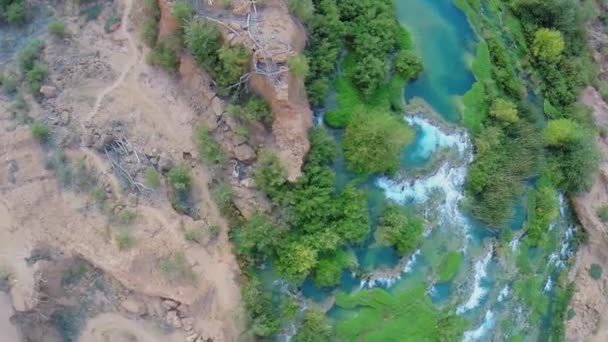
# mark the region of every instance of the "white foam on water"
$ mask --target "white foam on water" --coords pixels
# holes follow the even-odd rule
[[[417,256],[421,253],[420,249],[417,249],[409,258],[407,262],[404,267],[403,272],[404,273],[406,274],[412,271],[412,268],[417,259]]]
[[[422,137],[417,146],[415,152],[419,157],[428,158],[439,148],[455,148],[462,154],[464,154],[467,148],[467,140],[465,134],[447,134],[445,133],[425,119],[418,116],[406,116],[405,119],[408,124],[417,126],[420,129]]]
[[[490,248],[487,254],[481,259],[477,261],[474,266],[474,276],[473,291],[470,296],[468,300],[457,308],[457,314],[461,314],[478,306],[481,301],[485,296],[487,294],[488,290],[481,285],[482,279],[486,277],[487,273],[487,268],[492,258],[493,248]]]
[[[506,286],[500,291],[498,298],[497,297],[498,302],[502,302],[510,293],[510,289],[508,285],[504,285]]]
[[[520,243],[519,238],[516,238],[509,242],[509,246],[510,246],[512,251],[515,252],[517,249]]]
[[[552,279],[549,277],[543,288],[543,292],[549,292],[551,290],[552,286]]]
[[[489,330],[493,327],[494,323],[494,314],[491,310],[487,310],[485,314],[484,319],[481,325],[477,329],[473,330],[465,331],[463,338],[463,342],[471,342],[479,340],[486,335]]]
[[[558,256],[557,253],[554,252],[549,255],[549,263],[557,264],[558,261],[560,261]]]
[[[564,217],[565,215],[565,197],[563,193],[559,193],[558,197],[559,201],[559,205],[560,217]]]

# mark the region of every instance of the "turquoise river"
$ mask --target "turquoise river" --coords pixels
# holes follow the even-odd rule
[[[424,63],[425,71],[420,77],[405,88],[404,95],[408,101],[424,102],[432,108],[433,115],[415,116],[404,112],[404,119],[416,132],[415,142],[404,150],[402,157],[403,168],[396,178],[371,178],[365,183],[369,191],[371,217],[377,217],[377,208],[382,201],[389,200],[403,205],[405,210],[414,210],[428,223],[424,241],[414,254],[401,259],[389,248],[374,246],[371,236],[369,243],[355,252],[362,272],[355,274],[344,272],[343,281],[339,289],[323,290],[315,288],[308,280],[300,291],[304,299],[329,308],[328,316],[337,322],[357,314],[353,311],[331,306],[333,296],[338,291],[365,291],[378,286],[393,293],[424,283],[432,303],[439,308],[449,307],[468,321],[463,341],[528,341],[545,340],[552,319],[550,315],[558,273],[567,267],[567,263],[575,248],[574,236],[577,229],[572,223],[571,214],[564,199],[560,198],[560,218],[552,224],[548,234],[554,248],[549,251],[531,249],[519,243],[526,216],[524,208],[525,196],[512,205],[516,208],[511,227],[514,236],[510,241],[501,245],[499,235],[473,220],[467,213],[463,188],[468,167],[473,157],[472,146],[467,132],[460,125],[459,103],[463,94],[470,89],[475,80],[468,65],[476,49],[477,39],[464,14],[449,0],[396,0],[398,20],[407,28]],[[436,268],[448,252],[461,253],[462,262],[456,275],[450,282],[437,283]],[[532,308],[522,299],[525,295],[517,290],[520,277],[517,259],[525,258],[537,271],[525,286],[528,293],[542,303],[541,307]],[[335,169],[342,185],[352,177],[345,170],[342,162],[337,162]],[[340,131],[334,134],[340,140]]]

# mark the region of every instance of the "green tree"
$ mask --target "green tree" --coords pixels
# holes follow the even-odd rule
[[[241,255],[251,260],[270,255],[280,244],[283,238],[283,231],[273,224],[267,216],[258,213],[248,220],[244,227],[237,232],[237,252]]]
[[[62,21],[56,20],[54,20],[49,24],[48,29],[49,34],[51,34],[58,37],[64,37],[66,34],[66,30],[65,25]]]
[[[312,0],[289,0],[288,5],[290,12],[296,16],[302,23],[306,23],[312,18],[314,11],[314,6]]]
[[[312,248],[297,241],[290,241],[278,247],[277,256],[274,263],[278,274],[291,284],[300,286],[316,265],[317,261],[317,251]]]
[[[31,131],[34,137],[40,142],[47,142],[50,137],[51,133],[48,127],[44,123],[37,121],[35,121],[31,126]]]
[[[516,123],[519,119],[516,104],[509,100],[501,98],[494,99],[494,101],[490,110],[490,115],[495,118],[503,122],[508,124],[512,123]]]
[[[283,186],[286,182],[285,169],[278,158],[271,151],[263,151],[258,158],[258,164],[254,174],[254,180],[258,188],[272,198],[280,194]]]
[[[422,62],[418,56],[414,52],[407,50],[401,50],[396,56],[394,60],[394,66],[395,70],[401,77],[407,81],[415,78],[423,71],[423,67]]]
[[[392,173],[397,170],[399,162],[399,156],[403,147],[412,140],[413,135],[410,129],[397,117],[383,111],[368,113],[357,113],[350,124],[346,129],[344,136],[344,155],[349,169],[359,174]]]
[[[32,69],[28,71],[25,75],[25,79],[28,86],[30,90],[33,94],[38,94],[43,83],[49,75],[48,67],[44,64],[37,62],[36,61]]]
[[[177,190],[185,190],[190,188],[191,184],[191,174],[189,169],[183,166],[174,166],[169,172],[168,177],[169,175],[169,180],[172,186]]]
[[[571,119],[563,118],[565,119],[558,119],[549,121],[549,122],[545,128],[543,134],[545,145],[552,147],[563,147],[571,143],[579,138],[580,128],[578,124]]]
[[[384,210],[380,219],[380,222],[375,235],[376,240],[383,245],[395,247],[400,255],[406,255],[414,251],[422,239],[424,228],[423,221],[417,218],[408,217],[403,208],[397,205],[389,205]]]
[[[309,65],[308,60],[305,56],[301,55],[296,55],[289,58],[288,63],[289,69],[293,75],[299,79],[304,79],[308,76],[309,72]]]
[[[295,342],[330,342],[335,341],[335,333],[331,324],[327,320],[323,313],[315,310],[308,310],[305,317],[294,338]]]
[[[560,59],[565,46],[564,40],[561,32],[545,28],[541,28],[535,32],[532,48],[533,55],[542,62],[553,63],[558,62]]]
[[[220,39],[220,34],[216,26],[208,21],[198,20],[191,20],[185,28],[185,41],[186,45],[191,52],[196,61],[207,68],[210,69],[218,63],[217,52],[221,46]]]

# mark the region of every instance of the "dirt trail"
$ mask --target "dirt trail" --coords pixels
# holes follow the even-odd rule
[[[97,113],[105,97],[118,88],[124,81],[127,75],[137,61],[138,57],[136,46],[131,35],[128,31],[127,26],[133,3],[133,0],[125,0],[125,8],[121,20],[120,32],[127,39],[129,46],[129,62],[125,67],[115,82],[103,90],[97,95],[95,103],[91,112],[87,115],[85,120],[80,123],[84,125],[85,122],[89,122]]]

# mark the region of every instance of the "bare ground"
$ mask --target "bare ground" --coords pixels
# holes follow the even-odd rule
[[[181,91],[177,79],[144,63],[145,50],[139,42],[136,24],[140,22],[141,2],[132,0],[125,0],[116,4],[122,16],[120,29],[110,35],[103,32],[103,22],[111,12],[106,9],[98,21],[83,24],[77,17],[67,15],[69,39],[48,41],[44,59],[51,67],[51,84],[57,88],[57,95],[45,98],[39,107],[30,99],[31,107],[30,116],[49,123],[56,134],[56,143],[64,148],[70,160],[84,159],[87,166],[107,191],[110,210],[101,210],[96,206],[89,193],[62,189],[53,171],[47,169],[44,160],[50,154],[32,137],[28,127],[16,124],[7,109],[9,100],[0,98],[0,166],[0,265],[11,274],[11,298],[16,311],[26,312],[38,307],[36,267],[24,261],[38,245],[49,245],[71,254],[80,256],[130,289],[150,297],[170,298],[191,308],[188,316],[194,318],[194,330],[217,341],[235,341],[243,330],[243,319],[237,278],[240,273],[227,235],[228,227],[210,197],[209,185],[213,177],[209,170],[194,161],[197,155],[192,139],[192,128],[207,115],[215,116],[209,108],[192,107],[190,98]],[[120,136],[125,138],[144,154],[158,160],[161,155],[175,163],[190,166],[193,172],[196,215],[192,218],[176,213],[169,202],[164,187],[137,197],[123,191],[108,159],[94,145],[100,138],[93,132],[104,132],[120,127]],[[108,326],[116,325],[143,341],[154,341],[139,325],[130,319],[109,314],[91,321],[84,332],[92,337],[86,341],[118,341],[122,338],[104,333]],[[183,252],[196,277],[195,283],[169,281],[159,265],[177,252]],[[132,248],[120,251],[114,237],[123,229],[111,216],[128,207],[137,214],[128,228],[134,242]],[[222,228],[218,239],[200,244],[186,242],[182,234],[189,229],[206,229],[213,224]],[[214,95],[206,88],[201,90],[201,97],[212,99]]]

